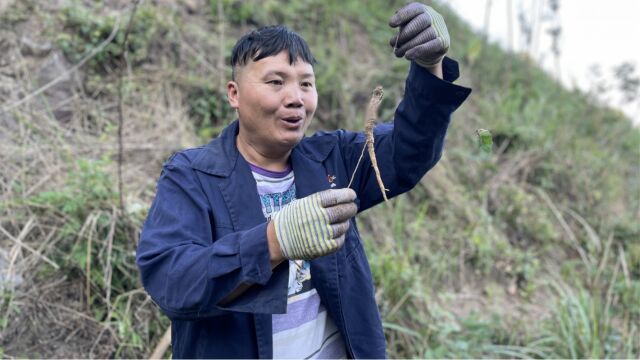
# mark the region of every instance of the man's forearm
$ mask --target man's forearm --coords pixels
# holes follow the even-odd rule
[[[267,239],[272,269],[278,265],[285,260],[276,237],[275,229],[274,225],[272,221],[270,221],[267,227]]]
[[[425,67],[427,70],[437,77],[441,79],[443,79],[443,72],[442,61],[441,61],[436,64],[432,66],[428,67]]]

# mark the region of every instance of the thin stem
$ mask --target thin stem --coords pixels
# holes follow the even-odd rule
[[[363,144],[363,148],[361,154],[355,167],[349,183],[347,187],[348,188],[350,188],[353,181],[358,168],[360,163],[363,158],[364,154],[368,144],[368,141],[367,141]]]

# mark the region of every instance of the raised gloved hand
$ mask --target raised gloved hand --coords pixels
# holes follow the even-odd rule
[[[442,16],[432,8],[421,3],[414,2],[407,5],[400,9],[390,18],[389,23],[390,27],[396,27],[400,26],[400,32],[390,39],[390,44],[394,48],[394,52],[397,57],[405,56],[408,60],[412,60],[424,67],[430,67],[439,63],[448,51],[450,44],[450,39],[446,25]]]
[[[315,193],[307,197],[295,200],[273,215],[272,219],[276,235],[281,251],[285,258],[296,260],[309,260],[335,252],[344,244],[345,236],[350,224],[349,220],[357,213],[357,207],[354,201],[356,194],[352,189],[346,188],[342,189],[332,189]]]

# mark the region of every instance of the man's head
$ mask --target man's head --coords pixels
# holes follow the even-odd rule
[[[238,70],[246,65],[251,61],[256,62],[266,57],[274,56],[286,50],[291,64],[299,60],[301,60],[309,64],[314,65],[316,61],[309,48],[305,40],[298,34],[281,25],[275,26],[267,26],[246,34],[238,40],[233,49],[231,58],[232,74],[232,80],[236,80]]]
[[[231,60],[233,71],[232,81],[227,83],[227,92],[230,105],[237,110],[240,122],[240,130],[238,142],[239,147],[248,146],[262,156],[273,157],[280,156],[292,149],[303,137],[317,106],[317,96],[313,66],[316,62],[306,42],[297,34],[282,26],[269,26],[250,33],[242,37],[233,48]]]

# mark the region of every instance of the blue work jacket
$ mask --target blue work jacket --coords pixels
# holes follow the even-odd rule
[[[157,185],[157,193],[143,228],[137,254],[137,262],[146,291],[172,321],[173,358],[272,358],[272,314],[287,312],[288,262],[283,262],[272,271],[266,237],[266,222],[249,165],[236,149],[235,140],[239,126],[236,120],[206,146],[179,152],[165,164]],[[405,94],[395,113],[394,122],[376,126],[374,132],[377,160],[389,198],[410,190],[440,158],[451,114],[466,98],[471,90],[451,83],[459,75],[456,61],[444,58],[444,81],[412,63],[406,82]],[[353,219],[344,246],[337,252],[311,261],[312,282],[329,314],[341,332],[349,354],[353,358],[386,358],[386,344],[380,317],[374,296],[374,288],[370,269],[355,222]],[[339,130],[306,137],[291,151],[290,162],[295,174],[296,197],[301,198],[325,189],[347,187],[366,139],[362,133]],[[363,211],[383,201],[369,157],[365,155],[351,187],[356,191],[359,211]],[[241,284],[254,284],[248,290],[231,302],[225,303],[224,299]]]

